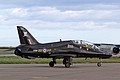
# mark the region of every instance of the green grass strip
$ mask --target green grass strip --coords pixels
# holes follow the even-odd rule
[[[49,58],[41,58],[31,59],[27,59],[15,56],[0,56],[0,64],[47,64],[53,59]],[[86,60],[83,58],[73,58],[73,63],[86,63],[87,62],[92,63],[96,63],[100,61],[100,60],[96,58],[91,58],[93,59],[89,58]],[[120,57],[114,57],[107,59],[103,59],[103,63],[120,63]],[[60,63],[61,64],[63,59],[57,59],[57,63]]]

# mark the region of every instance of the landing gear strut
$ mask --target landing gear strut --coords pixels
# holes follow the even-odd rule
[[[63,59],[63,63],[67,69],[68,68],[69,68],[72,63],[72,58],[71,57],[67,57]]]
[[[50,67],[54,67],[54,64],[56,64],[56,60],[57,59],[53,58],[53,62],[52,60],[49,64]]]

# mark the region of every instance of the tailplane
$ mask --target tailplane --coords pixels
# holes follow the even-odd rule
[[[38,41],[30,34],[28,30],[21,26],[17,26],[18,33],[19,35],[20,43],[23,44],[28,44],[26,45],[34,44],[38,44]]]

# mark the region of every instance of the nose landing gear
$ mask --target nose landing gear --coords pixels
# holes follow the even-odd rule
[[[101,61],[100,63],[99,61],[97,64],[98,67],[101,67],[102,65]]]
[[[102,60],[103,59],[99,58],[100,60],[101,61],[97,63],[97,66],[100,67],[102,66]]]

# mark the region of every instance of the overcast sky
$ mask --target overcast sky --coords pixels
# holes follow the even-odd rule
[[[119,39],[120,33],[120,0],[7,0],[9,1],[4,0],[0,0],[0,46],[15,46],[19,45],[18,33],[17,32],[16,26],[19,25],[23,26],[28,29],[33,36],[40,42],[42,43],[49,42],[59,41],[59,39],[66,40],[72,39],[73,40],[84,40],[95,43],[109,43],[120,44],[120,37]]]

